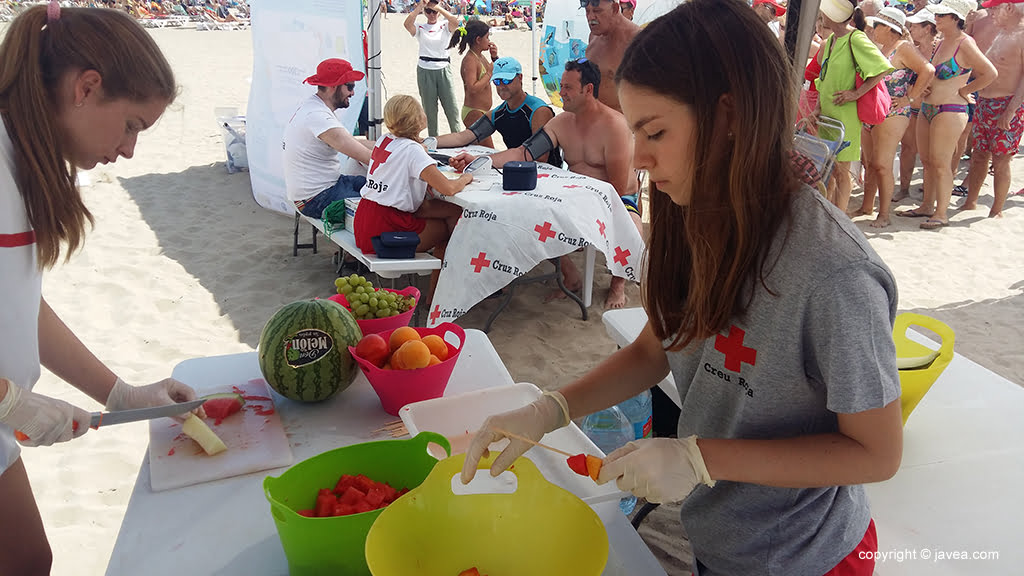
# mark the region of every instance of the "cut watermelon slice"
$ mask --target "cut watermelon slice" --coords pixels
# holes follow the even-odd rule
[[[587,476],[588,474],[586,463],[586,456],[583,454],[579,454],[567,458],[567,463],[571,470],[580,475]]]
[[[240,394],[232,393],[210,395],[208,399],[204,402],[203,407],[208,417],[215,420],[214,425],[220,425],[223,420],[234,413],[239,412],[245,403],[245,399]]]

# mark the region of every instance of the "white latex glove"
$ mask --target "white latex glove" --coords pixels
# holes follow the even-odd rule
[[[668,438],[643,439],[631,442],[608,455],[604,460],[597,481],[600,485],[616,479],[618,488],[655,503],[683,501],[699,483],[713,488],[715,482],[709,475],[698,445],[696,435],[680,439]]]
[[[479,460],[488,453],[488,448],[490,444],[508,436],[494,430],[499,429],[538,441],[547,433],[567,425],[569,420],[567,403],[560,392],[545,392],[541,398],[522,408],[489,417],[484,423],[474,437],[467,451],[461,477],[463,484],[470,482],[476,473]],[[514,463],[516,459],[530,449],[531,445],[521,440],[510,438],[510,443],[493,462],[490,470],[491,476],[497,476]]]
[[[168,378],[154,384],[143,386],[131,386],[118,378],[107,399],[106,408],[109,411],[126,410],[161,406],[176,403],[187,402],[197,399],[195,391],[190,387],[176,380]]]
[[[58,442],[65,442],[83,435],[89,430],[90,414],[84,410],[64,401],[37,394],[7,381],[7,392],[0,404],[0,421],[28,437],[28,439],[19,439],[20,443],[27,446],[48,446]],[[79,423],[75,431],[74,422]]]

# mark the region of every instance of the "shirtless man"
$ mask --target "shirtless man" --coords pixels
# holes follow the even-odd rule
[[[976,210],[981,187],[987,174],[990,158],[994,169],[994,200],[989,213],[990,218],[1001,217],[1003,206],[1008,195],[1011,178],[1011,161],[1019,147],[1024,128],[1024,3],[1005,0],[989,0],[983,4],[997,24],[999,31],[985,55],[995,65],[998,75],[995,81],[980,91],[973,131],[974,143],[968,178],[968,196],[962,210]]]
[[[606,89],[600,91],[600,101],[615,110],[621,112],[615,85],[615,75],[627,46],[639,31],[639,26],[623,16],[618,0],[580,0],[581,6],[586,9],[586,14],[591,32],[586,50],[586,58],[597,65],[601,72],[601,82]]]
[[[633,158],[633,136],[622,114],[611,109],[600,100],[602,78],[597,66],[591,61],[568,61],[562,76],[560,93],[564,110],[522,146],[492,155],[492,165],[499,168],[509,161],[530,160],[529,151],[560,146],[570,171],[610,183],[619,195],[638,229],[642,233],[641,220],[636,208],[637,182],[632,164]],[[625,278],[613,277],[605,304],[606,309],[623,308],[625,303]],[[567,256],[561,259],[565,286],[576,292],[582,285],[579,271]],[[458,170],[462,170],[476,158],[465,152],[451,159],[451,164]],[[566,298],[563,293],[557,292],[548,298]],[[534,148],[543,143],[543,148]]]

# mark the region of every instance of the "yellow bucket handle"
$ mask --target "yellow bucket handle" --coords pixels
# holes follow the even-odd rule
[[[451,484],[452,478],[461,473],[466,454],[458,454],[438,462],[423,483],[414,490],[428,497],[444,498],[459,497],[490,497],[496,494],[457,494],[452,491]],[[517,487],[515,492],[499,495],[505,498],[525,499],[536,493],[562,489],[548,482],[533,462],[524,457],[519,457],[507,471],[517,476]],[[478,462],[477,470],[488,473],[491,465],[498,454],[493,452]]]
[[[921,345],[917,342],[908,338],[907,333],[910,326],[919,326],[927,329],[937,334],[941,339],[941,344],[939,350],[939,358],[947,361],[951,359],[954,351],[955,333],[950,326],[934,318],[910,312],[898,314],[895,320],[893,332],[894,338],[897,342],[896,348],[899,350],[898,342],[901,340]]]

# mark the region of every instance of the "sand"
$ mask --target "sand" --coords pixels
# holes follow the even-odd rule
[[[216,106],[246,107],[251,71],[252,42],[248,31],[153,30],[177,73],[182,90],[179,100],[153,129],[141,136],[134,159],[94,170],[83,193],[97,223],[82,251],[44,276],[44,297],[90,348],[129,383],[145,384],[168,376],[175,364],[189,358],[254,350],[263,324],[279,306],[294,300],[330,294],[334,273],[331,248],[292,257],[292,218],[264,210],[252,200],[247,173],[226,174],[224,147],[212,113]],[[1017,383],[1024,382],[1024,355],[1019,336],[1024,319],[1024,259],[1011,256],[1024,242],[1024,196],[1010,199],[1004,220],[987,220],[987,210],[952,216],[952,226],[936,233],[916,230],[919,221],[895,218],[893,227],[878,231],[859,224],[896,275],[900,290],[900,308],[937,317],[957,329],[957,351]],[[148,443],[145,423],[88,433],[81,440],[45,449],[25,449],[24,456],[55,556],[54,574],[103,574]],[[548,388],[564,386],[617,349],[600,322],[608,276],[599,257],[594,304],[589,321],[581,321],[578,307],[566,301],[541,305],[547,287],[533,286],[518,293],[489,336],[515,379]],[[391,15],[384,23],[386,92],[416,94],[414,69],[415,43],[401,28],[401,18]],[[649,519],[643,531],[672,574],[685,573],[686,554],[677,543],[678,521],[667,509]],[[503,53],[530,62],[530,37],[528,32],[496,31],[493,36]],[[36,389],[95,411],[98,406],[45,371]],[[480,328],[496,302],[485,302],[460,321],[466,327]],[[1024,187],[1024,162],[1016,160],[1013,191]],[[630,305],[638,305],[638,287],[629,286]],[[987,185],[981,203],[991,203],[991,190]],[[455,89],[461,105],[461,81]]]

